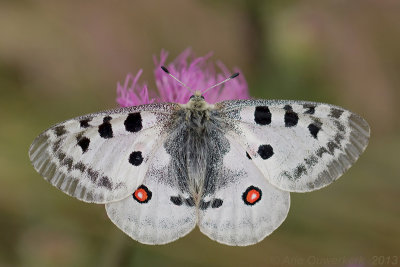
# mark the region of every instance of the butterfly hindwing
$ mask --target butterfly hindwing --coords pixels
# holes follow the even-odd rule
[[[260,241],[275,230],[284,220],[289,210],[290,202],[290,197],[289,192],[282,191],[271,185],[264,177],[252,160],[246,156],[246,150],[238,144],[234,137],[226,136],[229,141],[229,151],[225,156],[219,174],[219,178],[215,186],[215,190],[213,194],[204,196],[202,203],[208,203],[199,206],[199,226],[201,231],[212,239],[224,244],[240,246],[244,246],[254,244]]]
[[[66,121],[52,127],[37,137],[32,144],[29,153],[30,158],[34,167],[46,180],[66,193],[86,202],[103,203],[121,199],[132,193],[132,189],[141,184],[155,148],[160,145],[168,121],[177,104],[155,104],[135,107],[117,109],[88,115]]]
[[[340,107],[319,103],[296,101],[249,100],[239,100],[235,101],[227,101],[217,104],[223,115],[233,121],[230,132],[238,137],[239,142],[269,182],[283,190],[297,192],[306,192],[321,188],[331,183],[343,174],[357,159],[367,146],[370,131],[367,122],[357,115]]]
[[[214,192],[210,195],[205,195],[199,207],[199,226],[201,231],[212,239],[224,244],[242,246],[254,244],[260,241],[275,230],[283,222],[287,215],[290,204],[290,197],[289,192],[282,191],[273,186],[267,181],[254,163],[246,154],[246,150],[238,144],[234,137],[226,136],[229,141],[229,150],[223,159],[223,163],[220,167],[219,178],[216,182]]]
[[[163,244],[174,241],[190,232],[196,226],[196,210],[194,201],[190,195],[179,190],[178,180],[173,176],[171,176],[173,166],[171,163],[171,157],[166,151],[163,145],[156,150],[155,155],[150,164],[147,174],[143,180],[143,184],[136,189],[132,188],[133,194],[120,201],[107,203],[106,208],[109,217],[121,230],[134,239],[142,243],[149,244]]]

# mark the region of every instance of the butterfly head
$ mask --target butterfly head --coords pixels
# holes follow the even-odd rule
[[[204,97],[201,92],[202,91],[196,90],[192,96],[191,95],[189,101],[204,101]]]
[[[173,75],[169,72],[169,71],[165,66],[161,66],[162,70],[188,90],[194,94],[190,97],[190,98],[188,103],[186,105],[182,105],[183,107],[191,109],[203,111],[204,110],[211,109],[209,108],[213,106],[207,103],[204,98],[203,94],[216,87],[221,85],[230,80],[238,76],[239,74],[240,73],[235,73],[228,78],[208,88],[202,92],[202,91],[197,90],[193,92],[193,90]]]
[[[197,109],[201,110],[206,109],[206,108],[208,105],[204,97],[201,92],[201,91],[196,90],[192,96],[191,95],[188,104],[187,102],[188,107],[192,108],[193,109]]]

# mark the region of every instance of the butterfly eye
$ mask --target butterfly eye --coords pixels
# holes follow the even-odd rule
[[[205,96],[201,95],[201,98],[204,99],[204,97]]]
[[[192,99],[196,96],[193,95],[189,97],[191,98],[189,99]]]
[[[137,188],[137,189],[133,194],[133,198],[138,202],[141,204],[146,203],[151,199],[152,195],[152,193],[146,186],[142,185],[141,186]]]
[[[249,186],[251,187],[248,187],[244,193],[243,192],[242,198],[246,205],[253,205],[257,203],[257,202],[261,200],[262,192],[259,188],[253,186]]]

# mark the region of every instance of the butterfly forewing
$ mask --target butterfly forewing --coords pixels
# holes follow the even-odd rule
[[[84,201],[98,203],[104,203],[121,199],[132,193],[143,180],[147,169],[148,163],[152,158],[155,149],[162,144],[166,129],[172,113],[177,108],[177,104],[155,104],[135,107],[118,109],[91,114],[66,121],[52,127],[37,137],[32,144],[29,153],[30,158],[34,167],[46,180],[66,193]]]
[[[227,101],[217,104],[223,115],[232,120],[230,133],[237,137],[238,142],[244,148],[255,164],[270,183],[285,191],[304,192],[315,190],[326,186],[341,176],[357,159],[367,146],[369,137],[369,127],[365,120],[355,114],[340,107],[319,103],[296,101],[241,100]]]

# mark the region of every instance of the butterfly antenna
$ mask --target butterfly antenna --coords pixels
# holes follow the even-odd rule
[[[170,73],[168,69],[164,66],[161,66],[161,69],[174,79],[184,87],[189,90],[193,95],[194,93],[194,91],[189,87],[177,78]]]
[[[228,78],[210,87],[204,91],[203,90],[202,95],[204,94],[211,89],[216,87],[238,76],[239,76],[239,73],[235,73]]]

